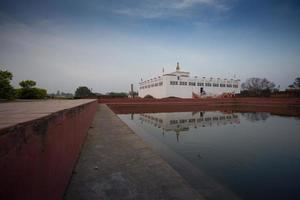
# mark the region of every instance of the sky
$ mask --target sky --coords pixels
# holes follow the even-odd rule
[[[0,66],[2,70],[10,70],[14,76],[12,83],[16,88],[21,80],[31,79],[37,81],[37,86],[45,88],[50,92],[60,91],[73,93],[78,86],[86,86],[99,93],[129,91],[131,82],[137,90],[138,82],[162,74],[162,68],[166,72],[175,71],[176,63],[180,62],[181,70],[191,72],[192,76],[224,78],[239,78],[243,83],[247,78],[256,77],[265,78],[278,84],[282,90],[292,83],[296,77],[300,77],[300,1],[296,0],[143,0],[31,0],[24,1],[14,0],[0,0]]]

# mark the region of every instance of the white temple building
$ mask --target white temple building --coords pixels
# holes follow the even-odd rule
[[[169,97],[188,98],[216,97],[219,96],[233,96],[238,93],[240,93],[240,79],[222,79],[218,78],[196,77],[190,77],[190,73],[182,71],[180,69],[179,63],[177,63],[176,71],[171,73],[163,74],[160,76],[143,81],[139,82],[139,92],[138,90],[139,97],[144,97],[149,95],[155,98],[165,98]]]

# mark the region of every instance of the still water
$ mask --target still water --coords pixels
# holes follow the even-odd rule
[[[209,199],[300,199],[300,119],[293,117],[285,117],[273,115],[269,113],[226,113],[218,111],[207,111],[205,112],[182,112],[160,113],[124,114],[118,116],[139,135],[195,188],[202,194]]]

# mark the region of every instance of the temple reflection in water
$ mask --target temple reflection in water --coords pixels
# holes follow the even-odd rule
[[[209,199],[235,199],[231,192],[239,198],[247,200],[254,199],[260,200],[271,199],[299,199],[299,185],[300,147],[299,143],[300,139],[299,131],[300,127],[299,119],[292,116],[287,116],[279,111],[274,110],[274,113],[262,112],[247,111],[248,107],[228,107],[218,111],[192,112],[149,113],[135,114],[122,114],[118,116],[159,155],[164,159],[198,191],[202,194],[209,191]],[[218,191],[224,192],[221,196]]]
[[[141,124],[150,125],[162,129],[162,134],[165,134],[165,132],[172,132],[176,133],[177,141],[180,134],[189,131],[191,127],[195,129],[199,128],[218,126],[223,126],[229,124],[239,124],[240,122],[238,114],[218,112],[214,111],[215,112],[183,112],[161,113],[149,113],[139,114],[139,119]],[[133,120],[133,114],[132,117]]]

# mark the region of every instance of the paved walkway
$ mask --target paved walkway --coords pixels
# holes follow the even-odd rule
[[[152,199],[203,199],[195,190],[191,188],[185,180],[172,168],[146,145],[143,140],[133,133],[133,131],[125,124],[105,105],[101,104],[99,106],[79,159],[69,186],[65,195],[65,199],[69,200],[85,199],[89,200],[100,199],[104,200],[108,199],[112,200],[127,199]]]

